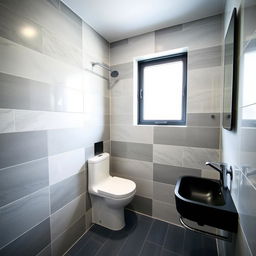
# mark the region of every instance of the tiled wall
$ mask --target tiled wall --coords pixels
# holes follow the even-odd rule
[[[91,207],[88,201],[86,163],[87,158],[93,155],[93,143],[103,140],[105,144],[105,151],[109,151],[109,104],[108,75],[99,68],[92,69],[91,60],[109,64],[109,44],[61,2],[57,0],[0,0],[0,7],[0,169],[0,255],[62,255],[85,231],[91,224]]]
[[[120,72],[118,80],[111,80],[111,170],[114,175],[125,177],[134,180],[137,185],[137,193],[132,203],[129,207],[160,219],[178,224],[177,213],[174,200],[173,192],[176,181],[179,176],[188,175],[216,177],[216,173],[203,165],[207,161],[219,161],[220,109],[220,91],[222,87],[222,52],[221,48],[222,42],[222,16],[214,16],[208,18],[168,28],[112,43],[110,47],[110,62],[112,67]],[[188,91],[187,114],[187,125],[183,127],[179,126],[133,126],[133,58],[153,53],[175,49],[188,46]]]
[[[226,244],[226,251],[227,255],[256,255],[256,227],[255,229],[256,217],[256,155],[256,95],[255,90],[256,86],[255,79],[256,53],[256,2],[249,0],[242,0],[230,1],[228,0],[226,5],[225,20],[224,26],[226,31],[230,19],[233,8],[236,7],[238,11],[238,46],[239,50],[238,57],[238,71],[237,108],[236,124],[232,132],[222,129],[222,138],[221,148],[222,152],[221,156],[224,161],[232,165],[235,172],[234,178],[232,184],[232,196],[239,214],[239,229],[238,234],[231,248],[230,244]],[[248,56],[253,56],[251,61],[248,66]]]

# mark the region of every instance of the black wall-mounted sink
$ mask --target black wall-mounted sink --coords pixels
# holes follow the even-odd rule
[[[237,232],[238,215],[229,190],[222,188],[219,181],[210,179],[188,176],[184,176],[179,179],[176,184],[175,191],[176,208],[182,217],[189,219],[196,222],[200,225],[207,225],[215,227],[221,229],[233,232]]]

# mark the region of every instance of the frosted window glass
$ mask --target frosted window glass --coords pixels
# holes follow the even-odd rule
[[[144,80],[143,101],[143,109],[144,107],[143,118],[145,120],[182,120],[182,107],[183,73],[183,62],[181,61],[167,63],[154,65],[145,67],[143,73]]]

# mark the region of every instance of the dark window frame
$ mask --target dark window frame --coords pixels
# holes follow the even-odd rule
[[[141,125],[185,125],[186,123],[187,101],[187,52],[183,52],[183,53],[174,54],[165,56],[138,61],[138,93],[137,97],[138,107],[138,124]],[[144,110],[143,105],[143,93],[144,87],[143,89],[144,75],[143,77],[144,72],[143,71],[145,67],[155,65],[173,62],[177,62],[175,61],[182,61],[183,65],[183,73],[182,96],[182,119],[180,120],[144,120],[143,117]]]

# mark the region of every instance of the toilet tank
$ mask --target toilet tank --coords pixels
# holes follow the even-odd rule
[[[102,154],[95,156],[92,158],[88,159],[88,175],[89,177],[88,182],[89,192],[94,192],[92,188],[101,182],[106,179],[110,176],[109,171],[109,160],[110,158],[108,153],[102,153]]]

